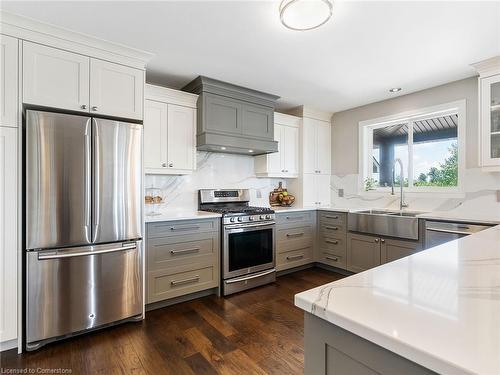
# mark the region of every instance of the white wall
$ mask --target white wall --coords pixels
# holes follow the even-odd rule
[[[363,106],[334,114],[332,118],[332,201],[334,205],[353,207],[378,207],[397,208],[399,197],[383,193],[358,194],[358,157],[359,153],[358,130],[360,121],[367,120],[459,100],[465,99],[467,115],[466,124],[466,153],[465,194],[459,197],[455,196],[420,194],[409,195],[406,200],[410,205],[410,209],[421,210],[437,210],[441,211],[460,210],[488,215],[495,215],[500,216],[500,205],[497,201],[496,189],[500,189],[500,173],[485,173],[479,168],[478,145],[478,89],[476,76],[466,79],[450,83],[392,99]],[[344,189],[344,197],[338,197],[338,189]]]

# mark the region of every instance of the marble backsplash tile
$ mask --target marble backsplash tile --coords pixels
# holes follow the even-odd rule
[[[147,175],[145,181],[145,189],[153,187],[160,189],[165,200],[164,204],[160,206],[159,211],[183,210],[188,211],[196,211],[198,206],[198,190],[205,188],[215,189],[220,188],[250,188],[251,198],[250,204],[258,206],[269,206],[268,195],[277,185],[279,181],[283,181],[283,185],[286,186],[286,179],[255,178],[254,169],[254,158],[251,156],[206,152],[199,151],[197,155],[197,169],[193,174],[180,176],[162,175]]]

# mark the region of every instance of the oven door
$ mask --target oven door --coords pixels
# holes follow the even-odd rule
[[[228,225],[224,227],[223,248],[223,279],[244,275],[275,267],[275,223],[268,223],[244,224]]]

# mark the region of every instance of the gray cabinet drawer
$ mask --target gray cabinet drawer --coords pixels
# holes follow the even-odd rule
[[[346,253],[346,242],[345,238],[327,238],[321,237],[319,243],[319,247],[320,251],[325,251],[331,254],[333,254],[345,257]]]
[[[321,224],[336,225],[341,225],[345,227],[346,221],[347,221],[347,217],[346,213],[337,212],[325,211],[319,211],[319,220]]]
[[[319,255],[317,261],[321,263],[325,264],[339,268],[345,269],[346,267],[346,258],[345,251],[343,255],[341,255],[333,254],[327,251],[320,250]]]
[[[307,226],[305,227],[299,227],[279,229],[277,232],[277,253],[281,253],[306,247],[313,247],[313,226]]]
[[[218,270],[216,266],[212,265],[206,265],[193,269],[189,269],[189,267],[169,268],[165,270],[153,271],[148,272],[148,303],[151,303],[191,293],[218,286]]]
[[[160,237],[180,235],[185,235],[206,232],[212,232],[219,231],[219,218],[214,219],[192,220],[170,221],[166,222],[150,223],[147,224],[147,237],[148,239]]]
[[[346,227],[345,224],[320,224],[320,235],[327,237],[334,237],[341,236],[345,235],[346,231]]]
[[[147,256],[148,271],[150,271],[187,264],[198,261],[202,259],[217,261],[219,241],[218,233],[202,233],[188,236],[176,236],[152,238],[147,241]]]
[[[315,213],[315,211],[302,211],[304,212],[282,213],[277,213],[276,217],[276,221],[278,225],[295,224],[309,224],[313,222],[313,216]]]
[[[276,259],[276,269],[279,271],[311,263],[313,262],[313,247],[308,247],[277,254]]]

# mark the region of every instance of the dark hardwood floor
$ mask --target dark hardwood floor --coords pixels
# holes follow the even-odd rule
[[[315,267],[277,278],[276,283],[224,298],[211,296],[148,312],[145,320],[139,323],[130,323],[48,345],[36,352],[19,355],[13,350],[1,353],[0,367],[4,369],[16,368],[45,369],[71,369],[72,374],[284,374],[303,374],[303,312],[294,306],[293,298],[296,293],[344,277]]]

